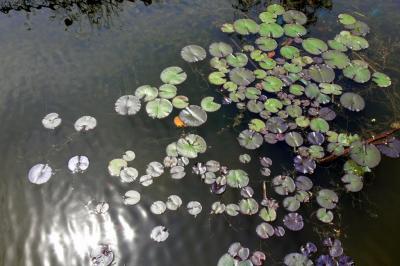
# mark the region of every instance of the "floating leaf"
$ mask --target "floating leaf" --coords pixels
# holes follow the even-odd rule
[[[227,33],[233,33],[234,31],[234,29],[233,24],[228,23],[224,23],[221,27],[221,31]]]
[[[368,48],[369,46],[369,44],[367,40],[362,37],[353,35],[349,32],[347,31],[343,31],[335,37],[335,40],[340,43],[341,43],[347,47],[352,50],[357,51]]]
[[[237,53],[233,54],[230,54],[226,57],[227,63],[233,67],[243,67],[247,65],[248,61],[247,55],[242,53]]]
[[[321,132],[325,133],[325,132],[329,131],[329,125],[324,119],[320,118],[313,118],[310,123],[310,127],[313,131],[317,132]]]
[[[322,190],[318,191],[317,197],[316,199],[319,205],[324,208],[329,209],[334,209],[339,200],[338,196],[334,191],[327,189],[320,189]]]
[[[382,154],[386,155],[387,157],[394,158],[399,158],[400,156],[400,142],[398,139],[394,138],[390,138],[386,143],[377,145],[376,146]]]
[[[234,68],[229,72],[229,76],[230,80],[240,86],[246,86],[252,83],[255,79],[254,73],[251,71],[247,69],[243,68]]]
[[[316,167],[316,162],[313,160],[309,158],[303,157],[299,155],[294,158],[294,164],[296,171],[301,172],[299,173],[308,174],[306,173],[312,174],[314,171]]]
[[[262,208],[259,214],[259,215],[264,221],[269,222],[275,221],[277,216],[276,210],[273,208],[267,207],[269,208]]]
[[[258,119],[252,119],[249,124],[249,129],[254,131],[259,132],[263,129],[265,128],[265,124],[262,120]]]
[[[333,82],[335,78],[335,74],[334,70],[330,67],[326,65],[314,65],[309,68],[309,73],[312,79],[317,82],[320,83],[329,83]]]
[[[357,163],[362,166],[366,166],[370,168],[374,168],[375,167],[380,163],[381,159],[381,154],[379,150],[377,149],[375,145],[371,144],[365,144],[359,141],[358,141],[351,144],[351,148],[350,155],[351,159],[355,161]]]
[[[286,24],[284,25],[284,29],[285,35],[286,35],[293,38],[298,37],[305,36],[303,35],[307,34],[307,31],[305,27],[299,24]]]
[[[248,174],[244,171],[240,169],[236,169],[238,170],[231,170],[229,171],[227,177],[226,175],[227,183],[228,185],[234,188],[242,188],[248,185],[249,181],[249,179]]]
[[[175,211],[176,210],[182,205],[182,200],[179,196],[175,195],[170,195],[167,200],[166,203],[166,205],[167,209]]]
[[[129,205],[135,205],[140,201],[141,197],[140,193],[134,190],[130,190],[126,192],[124,196],[124,204]]]
[[[209,74],[208,79],[211,84],[216,85],[221,85],[225,83],[227,81],[225,77],[225,73],[221,72],[213,72]]]
[[[197,127],[203,124],[207,121],[207,113],[200,107],[196,105],[191,105],[183,109],[179,114],[179,118],[184,122],[186,126],[195,127]]]
[[[344,76],[355,81],[359,83],[364,83],[370,80],[371,74],[368,68],[368,64],[365,62],[361,60],[353,60],[343,71]]]
[[[284,14],[285,10],[281,5],[277,4],[271,4],[267,6],[267,11],[273,13],[278,16]]]
[[[224,57],[232,53],[233,51],[232,47],[228,44],[223,42],[215,42],[210,45],[209,50],[210,54],[215,57],[219,58],[220,57]]]
[[[256,22],[251,19],[239,19],[234,22],[234,28],[236,32],[242,35],[246,35],[253,34],[257,33],[259,30],[259,26]]]
[[[288,125],[287,124],[282,118],[278,117],[272,117],[268,119],[266,123],[266,127],[268,130],[269,131],[273,133],[283,133],[288,129]]]
[[[109,174],[112,176],[120,176],[120,174],[121,170],[125,167],[127,167],[127,163],[125,160],[121,159],[114,159],[109,162],[108,167]]]
[[[293,231],[300,231],[304,226],[303,218],[300,214],[293,212],[286,215],[285,216],[283,220],[285,226],[289,229]]]
[[[296,132],[290,132],[286,134],[285,135],[285,140],[288,145],[292,147],[298,147],[302,145],[303,144],[303,140],[302,135]]]
[[[270,98],[265,101],[264,106],[267,111],[274,113],[278,112],[283,106],[282,102],[274,98]]]
[[[303,12],[295,10],[288,10],[290,11],[286,11],[283,15],[283,18],[286,23],[293,23],[302,25],[306,24],[307,20],[307,17]]]
[[[153,87],[149,85],[142,85],[135,90],[135,95],[138,99],[142,99],[146,102],[154,100],[158,95],[158,91],[156,87]],[[134,101],[137,99],[131,99]]]
[[[98,266],[108,266],[112,264],[114,259],[114,254],[110,248],[109,245],[99,245],[93,249],[90,254],[91,265]]]
[[[165,99],[157,98],[157,99],[150,101],[146,104],[146,111],[151,118],[154,118],[161,119],[166,117],[172,112],[173,108],[172,104],[169,100]]]
[[[256,227],[256,232],[259,237],[263,239],[267,239],[272,236],[274,235],[274,228],[268,223],[264,222],[260,224]]]
[[[389,87],[391,85],[391,81],[390,77],[383,73],[379,72],[375,72],[372,76],[373,78],[372,80],[380,87]]]
[[[308,38],[302,42],[302,46],[304,49],[306,51],[311,54],[316,55],[318,55],[328,50],[328,48],[327,44],[323,41],[319,39],[315,38]]]
[[[214,101],[214,97],[209,96],[202,99],[201,104],[202,109],[206,111],[207,112],[214,112],[220,109],[221,105],[222,104],[216,103]]]
[[[182,109],[188,106],[190,104],[188,103],[189,99],[185,96],[181,95],[178,95],[172,99],[172,104],[175,108]]]
[[[206,51],[201,46],[195,45],[187,45],[189,46],[185,46],[181,51],[181,57],[186,61],[190,63],[198,62],[204,60],[206,57]]]
[[[182,68],[175,66],[171,67],[169,67],[165,69],[162,71],[160,76],[161,80],[165,83],[174,85],[178,85],[182,83],[186,80],[187,76],[187,75],[183,70]]]
[[[166,240],[168,238],[169,234],[168,230],[163,226],[157,226],[153,228],[150,235],[151,239],[152,239],[157,242],[162,242]]]
[[[53,175],[53,171],[51,167],[47,164],[36,164],[29,170],[28,174],[28,178],[31,183],[37,184],[39,185],[48,182],[49,180],[52,176]]]
[[[167,99],[171,99],[175,97],[177,93],[177,87],[173,85],[169,84],[164,84],[159,87],[159,97],[162,98]]]
[[[324,208],[319,208],[317,211],[316,215],[319,221],[326,223],[331,223],[333,220],[334,216],[332,212],[333,211],[328,210]]]
[[[348,14],[344,13],[342,13],[338,15],[339,22],[344,25],[350,25],[356,23],[356,19],[352,16]]]
[[[165,212],[167,207],[166,208],[166,204],[162,201],[155,201],[150,207],[151,212],[154,214],[159,215]]]
[[[202,209],[202,207],[200,203],[201,202],[195,201],[190,201],[187,205],[187,209],[189,213],[190,214],[196,217],[197,215],[201,213]]]
[[[350,61],[350,60],[347,55],[342,52],[334,50],[330,50],[323,53],[322,56],[324,60],[327,65],[333,68],[343,69],[349,65]]]
[[[49,113],[42,119],[42,123],[45,128],[50,129],[54,129],[60,125],[62,121],[62,120],[57,113]]]
[[[364,109],[365,105],[365,102],[363,98],[359,95],[354,93],[348,92],[342,95],[340,99],[340,102],[342,106],[349,110],[358,112]]]
[[[261,23],[259,29],[259,33],[261,36],[273,38],[279,38],[283,36],[284,32],[283,28],[278,24],[276,23]]]
[[[121,181],[124,183],[130,183],[137,179],[139,173],[138,173],[137,169],[136,169],[132,167],[126,167],[121,170],[120,175]]]
[[[287,195],[295,191],[295,184],[292,178],[288,176],[281,175],[277,175],[272,181],[272,183],[274,187],[275,192],[280,195]]]
[[[140,184],[146,187],[151,185],[153,182],[153,177],[149,175],[144,175],[140,177],[139,180]]]
[[[261,134],[257,132],[250,130],[245,130],[241,132],[238,137],[239,144],[244,147],[251,150],[256,149],[261,146],[263,142],[263,138]]]
[[[156,161],[155,161],[148,163],[146,170],[146,174],[151,176],[152,177],[157,177],[161,176],[164,172],[164,166],[160,163]]]
[[[183,138],[179,139],[176,146],[178,154],[185,157],[190,158],[196,158],[198,153],[203,153],[206,151],[207,145],[205,141],[201,136],[193,134],[189,134]]]
[[[259,14],[259,17],[262,22],[267,23],[275,23],[277,18],[277,15],[274,13],[267,11],[265,12],[263,12]]]
[[[296,58],[300,56],[300,52],[299,49],[293,46],[283,46],[280,50],[280,54],[287,59],[292,59]]]
[[[218,261],[217,266],[235,266],[236,263],[235,262],[234,258],[228,254],[224,254]]]
[[[244,199],[240,200],[239,205],[241,213],[247,215],[253,215],[257,213],[258,211],[259,206],[257,202],[257,201],[252,198],[247,198],[249,199]]]
[[[74,174],[79,173],[83,173],[89,166],[89,160],[86,156],[82,156],[78,155],[71,158],[70,159],[68,162],[68,169]]]
[[[313,187],[313,183],[311,179],[305,176],[298,176],[296,179],[295,183],[297,190],[303,191],[307,191],[311,189]]]
[[[259,48],[260,49],[267,52],[272,51],[276,49],[278,45],[276,41],[274,39],[265,37],[261,37],[257,39],[255,41]]]
[[[88,131],[94,129],[97,125],[97,121],[94,117],[90,116],[82,116],[75,122],[74,126],[75,130],[79,132],[84,131]]]
[[[345,187],[347,191],[354,192],[358,192],[362,190],[363,186],[363,178],[360,176],[359,176],[352,174],[346,174],[340,179],[345,183]]]

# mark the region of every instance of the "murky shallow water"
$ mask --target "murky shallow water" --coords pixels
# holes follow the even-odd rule
[[[137,157],[133,164],[142,174],[149,161],[162,160],[165,146],[179,137],[182,131],[174,127],[171,120],[174,113],[164,120],[150,120],[143,110],[137,115],[129,118],[118,116],[113,109],[115,100],[121,95],[131,93],[142,84],[162,85],[158,75],[166,67],[179,64],[188,74],[189,79],[178,88],[179,93],[188,96],[193,103],[199,103],[202,97],[216,94],[203,78],[209,73],[207,60],[195,65],[189,65],[180,58],[179,51],[185,45],[194,43],[206,47],[215,40],[231,42],[218,28],[221,23],[234,20],[245,13],[251,16],[264,7],[265,1],[246,8],[231,0],[175,1],[153,1],[149,6],[140,1],[104,4],[90,14],[82,13],[76,6],[65,8],[31,8],[31,12],[10,10],[7,14],[0,13],[0,78],[0,119],[2,126],[0,137],[1,162],[0,173],[0,265],[87,265],[90,248],[100,243],[111,243],[120,265],[214,265],[232,241],[240,241],[250,247],[264,249],[270,256],[269,265],[278,265],[285,254],[296,250],[307,241],[320,239],[310,225],[301,233],[288,233],[284,239],[259,240],[253,231],[259,220],[243,218],[226,219],[208,215],[209,207],[217,198],[208,192],[208,187],[194,176],[189,175],[180,181],[171,180],[166,174],[153,185],[145,189],[138,184],[121,184],[118,179],[109,177],[106,168],[108,161],[119,156],[127,149],[135,150]],[[342,220],[341,230],[347,252],[360,265],[396,265],[396,260],[400,198],[396,190],[400,187],[400,166],[398,161],[386,159],[369,178],[369,184],[360,196],[343,198],[341,206]],[[394,91],[399,82],[398,59],[400,53],[397,14],[400,9],[400,0],[380,2],[368,1],[334,1],[330,8],[318,7],[311,15],[315,22],[308,26],[312,35],[324,38],[332,36],[340,29],[335,20],[339,12],[359,11],[359,18],[371,25],[369,59],[392,77]],[[235,114],[235,108],[227,107],[221,112],[210,114],[206,126],[193,130],[206,139],[211,148],[199,160],[214,158],[232,166],[239,166],[238,155],[246,151],[237,145],[236,137],[241,128],[231,128]],[[363,88],[362,94],[367,97],[367,110],[358,116],[356,121],[368,122],[375,117],[378,122],[371,127],[379,128],[381,122],[398,119],[400,102],[397,94]],[[171,194],[179,194],[184,201],[199,200],[205,209],[196,219],[188,215],[184,209],[159,216],[149,213],[149,207],[155,200],[165,200]],[[37,162],[49,162],[57,171],[51,181],[41,187],[30,184],[26,177],[28,169]],[[279,174],[287,165],[279,163],[290,158],[289,150],[269,145],[251,156],[265,153],[275,161],[272,174]],[[68,159],[79,153],[89,157],[91,163],[88,171],[81,175],[71,175],[66,166]],[[84,135],[74,133],[73,122],[82,115],[94,115],[98,121],[97,129]],[[54,132],[45,131],[40,122],[43,116],[50,112],[58,112],[63,117],[63,125]],[[158,245],[149,238],[151,228],[162,223],[170,229],[169,240]],[[142,200],[138,206],[128,207],[122,204],[121,197],[129,188],[142,192]],[[101,216],[92,213],[93,205],[99,201],[107,201],[111,206],[109,214]],[[254,163],[245,168],[252,175],[255,187],[260,187],[261,178]],[[223,200],[233,201],[237,195],[225,194]],[[74,21],[70,27],[65,25],[66,17]],[[330,174],[328,168],[319,175],[323,178]]]

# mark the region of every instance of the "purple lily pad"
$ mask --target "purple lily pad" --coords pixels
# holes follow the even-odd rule
[[[294,212],[286,215],[285,216],[283,220],[285,226],[289,229],[293,231],[300,231],[304,226],[303,217],[299,214]]]

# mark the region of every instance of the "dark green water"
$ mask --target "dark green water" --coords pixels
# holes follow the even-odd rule
[[[172,126],[172,115],[163,120],[152,120],[142,111],[137,115],[129,118],[118,116],[113,110],[115,100],[121,95],[133,93],[137,87],[144,84],[161,85],[159,74],[166,66],[179,65],[188,73],[188,79],[178,88],[179,94],[187,95],[192,103],[199,103],[204,96],[217,95],[204,79],[209,72],[208,59],[196,65],[190,65],[181,59],[179,53],[183,46],[194,43],[206,47],[214,41],[230,41],[218,28],[223,22],[232,21],[245,15],[253,16],[265,7],[267,0],[246,7],[233,0],[219,0],[153,1],[145,5],[142,1],[102,4],[88,7],[74,5],[46,7],[48,1],[36,1],[43,4],[43,8],[35,8],[35,0],[29,13],[16,5],[9,9],[8,0],[2,0],[0,7],[5,13],[0,13],[0,119],[2,127],[0,138],[1,163],[0,168],[0,265],[14,266],[25,265],[88,265],[88,250],[99,243],[113,244],[119,265],[191,265],[195,266],[214,265],[232,242],[239,241],[252,248],[260,248],[269,254],[268,265],[279,265],[285,254],[296,250],[308,240],[320,240],[309,222],[302,233],[289,232],[283,239],[259,240],[255,233],[256,219],[238,218],[226,220],[223,216],[209,216],[210,204],[218,199],[208,192],[208,187],[191,174],[180,181],[172,180],[166,174],[149,187],[145,188],[136,183],[123,184],[107,174],[107,162],[119,156],[127,149],[135,150],[137,157],[133,164],[142,174],[148,162],[163,160],[165,146],[179,137],[183,131]],[[362,113],[347,117],[348,128],[358,128],[359,123],[366,124],[362,129],[381,130],[388,122],[399,118],[400,100],[398,96],[400,43],[398,13],[400,9],[400,1],[349,1],[339,0],[323,6],[305,8],[314,22],[309,25],[310,34],[323,39],[333,37],[340,27],[336,21],[337,14],[348,11],[371,26],[370,49],[365,55],[375,67],[392,76],[393,86],[389,89],[359,88],[367,101],[367,108]],[[358,265],[397,265],[398,222],[400,217],[400,162],[395,160],[385,159],[368,179],[368,184],[360,195],[343,197],[339,210],[342,215],[340,231],[347,254],[353,257]],[[206,125],[192,131],[204,137],[212,148],[198,160],[216,159],[232,167],[242,167],[236,158],[246,151],[237,145],[236,137],[241,128],[231,128],[235,114],[234,107],[226,107],[220,112],[210,114]],[[148,210],[152,202],[165,199],[169,194],[179,194],[184,201],[197,200],[203,204],[203,212],[195,219],[183,209],[156,217]],[[28,182],[26,175],[30,167],[38,162],[47,162],[58,171],[46,185],[36,186]],[[281,147],[267,146],[253,155],[266,154],[274,160],[272,175],[280,174],[287,165],[282,163],[291,157],[290,151]],[[71,175],[66,166],[68,159],[78,153],[89,157],[91,163],[88,171],[82,175]],[[98,128],[85,135],[74,134],[73,123],[81,115],[94,115],[98,121]],[[41,124],[42,117],[49,112],[57,112],[63,117],[63,125],[55,132],[46,131]],[[150,230],[161,222],[170,229],[170,236],[166,242],[158,244],[149,239]],[[129,207],[122,204],[121,195],[131,188],[143,193],[139,206]],[[111,207],[108,215],[100,216],[89,213],[89,201],[107,201]],[[254,186],[258,188],[261,180],[254,163],[245,168],[252,175]],[[324,171],[319,178],[341,178],[333,171]],[[234,195],[223,195],[223,200],[232,201]],[[72,25],[66,26],[66,19],[72,21]],[[372,117],[378,121],[371,123]]]

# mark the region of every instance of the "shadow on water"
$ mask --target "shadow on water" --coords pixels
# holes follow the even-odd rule
[[[3,0],[0,4],[0,27],[2,48],[0,52],[0,76],[3,81],[0,98],[0,117],[4,131],[0,137],[0,147],[4,156],[0,174],[0,212],[3,217],[0,227],[0,265],[27,266],[46,265],[87,265],[90,248],[100,243],[110,244],[115,252],[120,265],[191,265],[196,266],[215,265],[218,258],[233,241],[240,241],[253,249],[262,249],[268,253],[270,265],[278,265],[285,254],[296,250],[308,240],[319,240],[325,229],[317,224],[301,233],[288,233],[284,239],[259,240],[254,232],[258,219],[227,219],[208,215],[209,206],[218,199],[209,193],[208,188],[190,174],[180,183],[165,177],[149,188],[123,184],[109,176],[106,168],[108,161],[119,156],[127,149],[133,149],[138,155],[133,165],[142,173],[150,161],[162,161],[164,147],[182,134],[169,120],[151,121],[143,111],[133,118],[123,118],[116,115],[113,110],[115,99],[124,94],[133,93],[135,88],[143,84],[161,85],[159,74],[165,67],[176,64],[183,67],[190,77],[178,90],[195,102],[207,95],[218,96],[205,80],[209,69],[207,60],[195,65],[186,65],[179,57],[180,48],[192,42],[207,47],[212,41],[232,41],[217,29],[224,22],[247,16],[254,17],[272,1],[232,0],[169,0],[150,1],[80,0]],[[344,197],[342,205],[342,235],[347,235],[345,246],[360,265],[395,265],[395,241],[385,238],[396,225],[397,219],[390,218],[394,211],[389,205],[400,202],[393,187],[400,187],[399,179],[386,182],[388,172],[399,173],[399,167],[394,161],[386,160],[370,180],[365,192],[358,197]],[[308,26],[313,35],[327,37],[338,31],[336,19],[338,13],[354,9],[372,28],[373,35],[369,37],[372,50],[366,55],[374,66],[389,73],[393,78],[394,89],[398,85],[400,48],[395,26],[388,22],[393,19],[398,2],[392,1],[369,8],[375,1],[286,1],[279,1],[289,8],[301,10],[308,15],[310,22]],[[198,160],[218,159],[232,167],[241,167],[236,157],[246,151],[237,146],[236,137],[242,126],[248,122],[245,117],[237,128],[232,126],[237,111],[229,107],[215,115],[210,115],[207,125],[194,131],[205,137],[210,147],[207,156]],[[400,93],[386,90],[374,91],[369,88],[362,91],[372,109],[358,118],[365,126],[366,135],[371,130],[383,128],[394,117],[399,119]],[[203,213],[193,220],[184,209],[161,216],[152,215],[148,210],[152,202],[165,199],[169,194],[179,194],[185,201],[198,200],[203,204]],[[56,174],[48,184],[36,188],[26,181],[26,170],[38,162],[49,162],[56,170]],[[262,151],[251,153],[254,159],[265,152],[276,162],[273,176],[285,170],[289,174],[291,165],[283,163],[292,157],[287,150],[269,145]],[[90,113],[98,119],[100,125],[94,132],[81,136],[73,133],[72,125],[77,117]],[[79,153],[87,155],[91,162],[88,172],[80,176],[70,174],[65,165],[69,158]],[[42,128],[39,120],[50,111],[58,111],[63,116],[63,127],[52,134]],[[170,229],[170,238],[165,243],[157,244],[149,239],[151,228],[159,224],[165,224]],[[121,204],[121,197],[128,188],[142,192],[143,200],[134,209]],[[108,214],[99,216],[93,213],[94,203],[106,201],[112,206]],[[256,164],[249,164],[248,171],[254,178],[254,188],[260,188],[261,181]],[[332,176],[337,179],[336,168],[322,170],[318,177]],[[223,195],[225,201],[236,201],[235,195]],[[312,213],[314,208],[305,208],[304,213]],[[374,125],[370,123],[372,117],[378,119]]]

